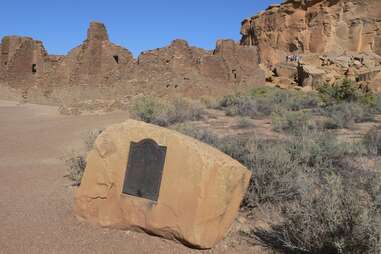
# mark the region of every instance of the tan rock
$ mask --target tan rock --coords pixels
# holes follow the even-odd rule
[[[290,54],[313,53],[332,52],[341,53],[345,51],[364,52],[371,51],[381,55],[381,1],[377,0],[317,0],[311,1],[289,0],[283,2],[281,5],[273,6],[264,12],[250,18],[246,19],[242,22],[241,31],[242,36],[241,41],[241,45],[253,45],[257,46],[261,57],[261,62],[275,64],[283,61],[286,56]]]
[[[211,248],[225,236],[236,216],[242,199],[245,193],[252,173],[236,161],[219,151],[205,144],[171,130],[133,120],[129,120],[121,124],[117,124],[109,127],[97,138],[95,146],[88,156],[88,161],[81,185],[76,193],[75,202],[75,211],[79,218],[106,227],[143,231],[170,239],[175,239],[188,245],[200,248]],[[122,191],[129,152],[131,142],[138,142],[147,138],[153,139],[161,146],[167,147],[165,160],[159,195],[157,202],[125,194]]]

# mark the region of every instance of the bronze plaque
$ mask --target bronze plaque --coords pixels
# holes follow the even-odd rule
[[[137,143],[135,142],[131,142],[127,166],[122,193],[148,199],[154,201],[158,200],[163,170],[165,161],[166,151],[166,146],[159,146],[153,139],[144,139]]]

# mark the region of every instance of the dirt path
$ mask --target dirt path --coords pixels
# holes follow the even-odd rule
[[[0,253],[40,253],[122,253],[126,254],[147,253],[249,253],[253,253],[253,249],[242,246],[237,246],[233,249],[225,242],[221,243],[216,249],[207,251],[198,251],[189,249],[179,244],[159,238],[138,233],[104,229],[78,222],[72,213],[73,195],[73,190],[68,179],[64,177],[66,170],[62,158],[66,151],[81,145],[81,136],[87,130],[104,127],[112,123],[120,122],[128,118],[127,114],[122,112],[109,114],[101,116],[60,116],[55,107],[26,104],[20,105],[16,102],[0,101]]]

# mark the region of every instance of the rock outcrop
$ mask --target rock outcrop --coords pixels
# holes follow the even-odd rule
[[[242,22],[241,32],[242,36],[241,45],[257,45],[262,62],[272,65],[283,61],[287,55],[293,54],[312,53],[335,53],[340,54],[345,51],[360,52],[373,52],[381,55],[381,1],[377,0],[288,0],[279,5],[272,5],[265,11],[260,13],[252,18],[246,19]]]
[[[171,130],[133,120],[129,120],[123,123],[110,126],[96,140],[94,149],[88,154],[87,164],[81,184],[75,196],[75,209],[78,217],[92,223],[107,227],[143,231],[170,239],[174,239],[197,248],[211,248],[225,236],[236,216],[242,199],[245,193],[252,173],[239,163],[218,150],[196,140]],[[148,139],[166,150],[162,173],[158,175],[152,172],[153,168],[144,166],[146,156],[150,156],[153,151],[148,154],[139,154],[138,158],[130,155],[131,142],[138,144]],[[138,159],[139,171],[144,171],[146,175],[139,174],[130,181],[125,179],[131,174],[130,160]],[[153,186],[158,186],[158,192],[156,197],[146,198],[146,191]],[[124,189],[133,189],[135,194],[126,194]],[[142,177],[147,180],[142,181]]]
[[[268,69],[267,74],[267,80],[274,82],[280,86],[297,85],[301,86],[316,87],[323,83],[335,83],[338,79],[348,78],[378,90],[375,80],[381,68],[381,61],[380,57],[381,51],[381,2],[377,0],[288,0],[280,4],[271,6],[266,10],[253,17],[243,20],[241,30],[241,44],[250,47],[254,46],[258,48],[261,65]]]

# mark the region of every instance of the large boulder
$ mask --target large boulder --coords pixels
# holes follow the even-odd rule
[[[87,164],[81,185],[76,193],[75,200],[75,211],[79,218],[95,224],[107,227],[142,231],[167,238],[177,240],[185,244],[199,248],[210,248],[223,238],[228,231],[238,212],[240,204],[245,193],[252,173],[239,163],[223,153],[212,147],[196,140],[171,130],[133,120],[129,120],[121,124],[117,124],[109,127],[97,138],[94,148],[88,155]],[[163,161],[156,161],[149,168],[145,162],[152,162],[155,154],[164,154]],[[155,171],[159,165],[163,166],[160,172]],[[157,192],[150,193],[155,188]],[[145,145],[147,149],[140,149]]]

